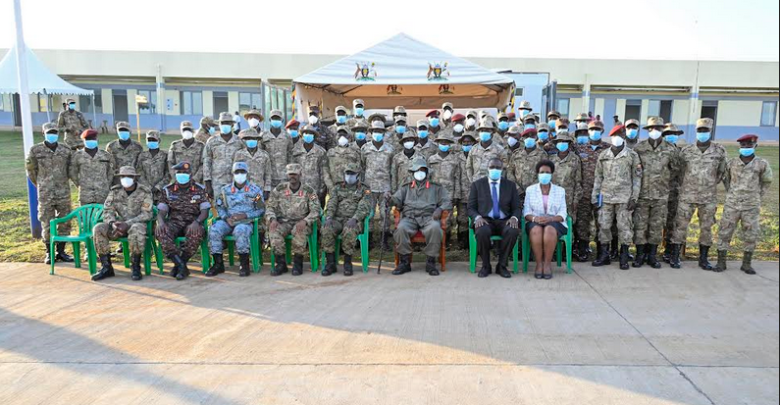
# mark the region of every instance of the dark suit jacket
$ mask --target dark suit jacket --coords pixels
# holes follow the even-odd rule
[[[473,183],[470,190],[468,206],[468,214],[473,221],[479,216],[489,219],[493,208],[493,204],[489,179],[485,177]],[[506,214],[508,219],[514,217],[521,221],[522,213],[520,208],[521,204],[516,184],[505,177],[502,178],[500,186],[499,205],[500,210]]]

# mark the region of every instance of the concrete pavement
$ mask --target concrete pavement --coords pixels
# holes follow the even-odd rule
[[[238,278],[235,269],[214,280],[197,275],[182,283],[156,275],[135,284],[122,269],[116,278],[99,283],[90,282],[88,271],[59,266],[55,276],[49,276],[47,266],[27,264],[0,264],[0,404],[510,404],[561,405],[588,404],[775,405],[779,401],[779,319],[778,263],[757,263],[758,276],[750,277],[738,271],[738,263],[730,263],[730,272],[718,274],[692,269],[645,269],[622,272],[613,267],[597,269],[577,264],[574,275],[559,273],[547,283],[522,274],[506,281],[495,276],[482,280],[468,273],[464,264],[451,264],[441,277],[429,278],[418,263],[413,273],[400,277],[361,273],[351,278],[306,273],[301,277],[268,277],[268,269],[247,279]]]

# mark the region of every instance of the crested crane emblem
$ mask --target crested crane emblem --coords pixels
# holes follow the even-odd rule
[[[375,62],[356,62],[356,70],[354,74],[355,79],[360,82],[365,81],[376,81],[377,73],[375,68],[376,64]]]
[[[427,79],[430,81],[445,81],[450,75],[448,68],[448,62],[438,62],[434,63],[429,63],[429,69],[427,75]]]

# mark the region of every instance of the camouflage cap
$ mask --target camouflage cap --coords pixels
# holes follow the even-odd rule
[[[43,133],[55,132],[59,133],[59,129],[55,123],[45,123],[42,125],[42,129]]]
[[[548,120],[554,118],[557,120],[558,119],[562,116],[561,115],[558,111],[553,110],[549,112],[548,112],[547,116]]]
[[[472,141],[476,143],[477,140],[476,133],[475,133],[471,131],[466,131],[459,139],[458,141],[461,145],[465,139],[470,138],[471,138]]]
[[[397,122],[401,122],[406,123],[408,119],[407,120],[407,116],[403,115],[399,115],[395,117],[394,122],[399,123]]]
[[[243,118],[248,120],[250,116],[254,116],[258,118],[260,122],[264,122],[264,117],[261,111],[257,109],[251,109],[243,114]]]
[[[551,129],[547,123],[539,123],[537,127],[537,131],[540,132],[541,132],[545,131],[550,132]]]
[[[344,171],[345,175],[347,173],[352,173],[356,174],[361,173],[361,169],[360,165],[356,162],[348,162],[345,166]]]
[[[302,172],[302,167],[301,165],[296,163],[291,163],[293,164],[288,164],[286,167],[286,174],[295,174],[300,175]]]
[[[704,128],[712,130],[714,125],[714,121],[710,118],[702,118],[698,120],[697,119],[696,127],[697,129]]]
[[[414,158],[410,166],[409,170],[410,172],[414,172],[419,170],[423,168],[428,169],[428,165],[426,160],[424,156],[419,156],[415,158]]]
[[[309,115],[314,114],[320,114],[321,111],[319,106],[317,105],[309,105],[308,107],[308,111]]]
[[[521,134],[520,127],[516,125],[511,125],[507,131],[507,134],[514,137],[519,138]]]
[[[91,129],[86,129],[81,133],[80,138],[82,139],[93,138],[97,138],[99,134],[97,130]]]
[[[434,140],[436,142],[446,142],[455,143],[456,141],[449,131],[440,131]]]
[[[346,107],[342,106],[337,106],[334,111],[337,114],[341,112],[341,113],[348,114],[348,111]]]
[[[478,125],[477,126],[477,130],[484,129],[489,129],[490,131],[494,131],[495,129],[495,124],[493,118],[490,116],[486,116],[480,120]]]
[[[401,140],[401,144],[402,143],[407,140],[412,140],[416,141],[419,139],[418,138],[417,134],[413,131],[406,131],[402,136],[400,140]]]
[[[76,100],[73,98],[67,98],[66,101],[67,104],[74,103],[76,103]]]
[[[401,106],[396,106],[393,111],[393,115],[402,114],[402,115],[406,115],[407,113],[405,107]]]
[[[497,116],[498,121],[499,120],[503,119],[507,119],[508,121],[508,114],[505,112],[499,112]]]
[[[271,118],[276,117],[280,119],[283,117],[282,111],[281,110],[275,109],[276,110],[271,110],[269,117]]]
[[[336,132],[339,133],[344,132],[348,135],[350,131],[348,126],[346,125],[338,125],[336,129]]]
[[[560,131],[562,129],[561,128],[567,131],[568,131],[569,125],[569,120],[565,118],[560,118],[555,121],[556,126],[556,131]]]
[[[378,113],[373,113],[368,117],[368,121],[372,123],[375,121],[382,121],[383,123],[386,121],[386,117],[384,114]]]
[[[385,120],[375,120],[371,121],[371,129],[374,130],[378,130],[385,131],[386,129],[386,125],[384,121]]]
[[[533,110],[533,109],[530,102],[525,100],[520,102],[518,109],[523,110]]]
[[[594,120],[589,123],[588,127],[589,131],[591,129],[598,129],[603,131],[604,130],[604,126],[603,122],[596,120]]]
[[[191,168],[191,164],[187,161],[183,161],[173,166],[173,168],[172,169],[177,172],[190,172]]]
[[[155,130],[150,130],[146,132],[146,139],[148,140],[153,139],[159,141],[160,139],[160,135],[159,131]]]
[[[201,118],[200,123],[201,127],[206,126],[211,126],[215,125],[215,122],[213,118],[209,116],[205,116]],[[183,129],[184,127],[184,123],[187,123],[189,125],[188,128],[192,129],[192,123],[189,121],[183,121],[182,124],[181,128]]]
[[[308,133],[316,135],[314,136],[319,135],[319,132],[318,131],[314,126],[310,125],[306,125],[301,129],[301,133],[303,134]]]
[[[228,112],[220,112],[218,121],[220,124],[225,123],[235,123],[235,120],[234,115]]]
[[[449,109],[452,111],[454,111],[454,108],[452,103],[450,102],[447,102],[443,103],[441,108],[442,110]]]
[[[658,127],[664,127],[665,125],[663,118],[659,117],[649,117],[648,119],[648,123],[644,128],[644,129],[648,129]],[[626,128],[629,124],[629,122],[626,122]]]
[[[667,123],[669,124],[666,124],[663,130],[662,135],[681,135],[685,132],[681,130],[680,130],[676,124],[672,123]]]
[[[523,118],[523,122],[526,123],[536,123],[537,121],[537,116],[533,114],[528,114]]]
[[[417,123],[417,128],[429,128],[429,124],[428,120],[418,120]]]
[[[479,113],[475,110],[471,110],[467,112],[466,117],[471,117],[475,119],[479,118]]]
[[[262,136],[253,128],[246,128],[248,129],[241,130],[239,134],[239,139],[255,138],[259,138]]]
[[[634,126],[640,127],[641,126],[639,121],[635,119],[631,119],[627,121],[626,121],[624,125],[627,127],[631,125],[636,125]]]
[[[361,99],[356,99],[354,100],[353,101],[353,107],[357,107],[358,105],[365,106],[365,104],[363,100]]]
[[[576,122],[585,121],[589,121],[590,119],[590,118],[587,113],[579,113],[574,120]]]
[[[191,122],[189,121],[182,121],[180,124],[180,128],[181,130],[188,129],[192,130],[193,126]],[[214,123],[213,119],[209,118],[208,118],[208,122],[210,122],[209,126],[210,125]],[[201,121],[201,125],[203,125],[204,119],[205,121],[207,117],[204,117]]]
[[[358,130],[359,129],[367,130],[369,126],[367,121],[364,119],[356,119],[355,122],[352,127],[353,132]]]
[[[553,141],[554,143],[563,142],[573,142],[573,140],[567,128],[556,133],[556,136]]]
[[[242,161],[238,161],[240,162],[235,162],[232,167],[232,173],[234,173],[240,170],[242,171],[249,172],[247,163]]]
[[[131,128],[129,123],[125,121],[118,121],[115,126],[117,129],[117,130],[121,129],[125,129],[128,130]]]
[[[122,166],[119,170],[115,177],[134,177],[132,178],[140,177],[135,168],[131,166]]]

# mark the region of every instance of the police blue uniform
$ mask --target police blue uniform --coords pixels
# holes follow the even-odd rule
[[[264,214],[263,190],[258,186],[247,180],[247,185],[238,189],[234,184],[228,185],[223,188],[216,201],[216,207],[220,219],[209,230],[209,246],[212,254],[221,254],[223,250],[223,241],[224,237],[232,234],[236,241],[236,250],[238,254],[249,254],[254,219],[260,217]],[[246,214],[247,218],[239,223],[232,227],[227,223],[227,219],[236,214]]]

